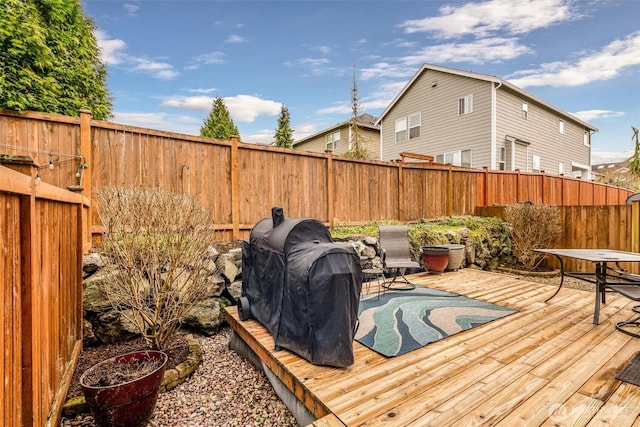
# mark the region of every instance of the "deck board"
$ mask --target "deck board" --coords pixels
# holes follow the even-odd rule
[[[347,368],[318,367],[285,350],[275,352],[273,340],[264,327],[254,320],[239,322],[235,307],[227,307],[227,316],[232,327],[281,379],[306,407],[319,418],[340,424],[347,426],[382,425],[388,426],[497,425],[503,426],[524,425],[593,425],[640,426],[640,388],[614,379],[640,348],[640,341],[615,330],[614,323],[631,317],[632,301],[608,294],[606,304],[601,308],[600,325],[593,325],[594,293],[565,288],[547,304],[543,301],[554,292],[555,287],[527,281],[513,276],[471,269],[462,270],[438,275],[422,273],[408,277],[416,284],[453,292],[516,309],[517,313],[433,343],[398,357],[385,358],[354,341],[355,364]],[[378,292],[372,281],[371,293]]]

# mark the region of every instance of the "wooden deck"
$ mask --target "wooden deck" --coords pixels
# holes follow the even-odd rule
[[[405,426],[496,425],[501,426],[582,425],[640,426],[640,388],[614,378],[640,349],[640,341],[617,331],[614,323],[631,318],[633,302],[610,294],[601,312],[599,326],[592,325],[595,293],[564,288],[549,304],[543,301],[554,291],[554,287],[516,279],[511,276],[471,269],[437,275],[422,273],[411,276],[411,280],[421,285],[450,291],[517,309],[518,313],[458,334],[398,357],[385,358],[354,341],[355,364],[345,369],[315,366],[285,350],[273,352],[274,341],[265,328],[255,321],[239,322],[235,306],[226,310],[232,327],[309,410],[317,417],[316,426],[366,426],[370,425]]]

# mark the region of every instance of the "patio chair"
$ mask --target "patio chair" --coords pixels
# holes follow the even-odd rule
[[[625,297],[634,301],[640,301],[640,275],[632,275],[638,277],[638,284],[607,284],[605,288],[616,292]],[[630,319],[625,321],[619,322],[616,325],[616,329],[624,333],[633,337],[640,338],[640,334],[630,330],[629,327],[640,327],[640,305],[636,305],[631,309],[636,315]]]
[[[379,241],[381,252],[381,260],[384,269],[388,271],[392,276],[392,281],[385,281],[382,285],[385,289],[408,290],[415,288],[415,284],[411,283],[404,275],[404,270],[408,268],[421,268],[420,264],[412,259],[408,235],[408,227],[404,225],[397,226],[379,226]],[[405,285],[401,287],[393,287],[395,283]]]

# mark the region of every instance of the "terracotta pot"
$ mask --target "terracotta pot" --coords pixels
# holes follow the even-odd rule
[[[144,426],[152,416],[156,404],[157,398],[164,374],[168,357],[164,352],[152,350],[143,350],[116,356],[96,364],[83,373],[80,379],[80,385],[93,415],[97,426],[103,427],[133,427]],[[105,364],[124,364],[144,361],[147,360],[159,360],[163,362],[159,368],[135,380],[120,384],[108,386],[91,386],[86,384],[86,377]]]
[[[439,274],[443,272],[447,266],[449,261],[449,248],[434,246],[426,246],[421,248],[421,258],[424,269],[434,274]]]

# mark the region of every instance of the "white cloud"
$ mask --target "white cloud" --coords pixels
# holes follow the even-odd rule
[[[122,51],[126,48],[126,44],[123,40],[110,38],[107,33],[101,30],[95,30],[94,34],[99,49],[102,62],[107,65],[117,65],[123,62],[126,56]]]
[[[275,116],[280,113],[281,103],[256,97],[249,95],[235,95],[237,96],[223,98],[225,104],[234,122],[240,122],[251,123],[258,117],[263,115],[270,116]],[[176,97],[167,99],[161,103],[160,107],[167,107],[209,113],[212,107],[213,98],[208,96],[189,96],[185,97]]]
[[[219,51],[216,51],[204,54],[195,57],[194,60],[198,63],[206,65],[213,64],[218,64],[226,62],[224,58],[224,53]]]
[[[481,64],[487,62],[500,62],[513,59],[525,54],[533,53],[529,47],[519,44],[517,39],[513,38],[486,38],[467,43],[453,43],[429,46],[419,50],[415,55],[407,56],[400,58],[404,65],[414,66],[426,63],[441,63],[460,62],[477,64]]]
[[[331,47],[327,46],[314,46],[310,48],[312,49],[310,50],[324,54],[328,54],[332,52],[332,51]]]
[[[140,6],[135,4],[125,3],[123,6],[128,16],[136,16],[137,13],[140,8]]]
[[[624,116],[624,112],[619,112],[607,110],[586,110],[584,111],[578,111],[571,114],[575,116],[584,121],[588,121],[596,119],[602,119],[615,118]]]
[[[193,88],[195,89],[190,89],[187,91],[194,93],[199,93],[206,94],[215,92],[218,90],[215,88]]]
[[[132,69],[134,71],[141,71],[150,74],[152,77],[165,80],[172,79],[180,74],[173,69],[173,65],[165,62],[160,62],[143,58],[130,58],[132,63],[135,64]]]
[[[455,38],[471,34],[477,37],[485,37],[500,31],[505,31],[509,34],[523,34],[533,30],[547,27],[573,18],[569,0],[491,0],[486,2],[474,3],[467,3],[460,6],[441,6],[440,11],[440,16],[406,21],[399,26],[407,33],[428,32],[439,38]]]
[[[635,32],[620,40],[615,40],[599,51],[591,52],[574,62],[555,62],[542,64],[538,69],[523,70],[506,77],[510,82],[520,87],[543,86],[561,87],[566,86],[577,86],[586,84],[596,81],[608,80],[617,76],[630,67],[640,65],[640,32]]]
[[[176,97],[164,100],[160,105],[161,108],[166,107],[186,110],[193,111],[210,112],[212,107],[213,98],[207,96],[201,95],[203,96],[186,96]]]
[[[319,110],[317,110],[317,114],[323,115],[328,114],[348,114],[352,112],[351,104],[345,101],[346,102],[335,105],[331,107],[327,107]]]
[[[241,36],[237,35],[229,35],[226,40],[225,43],[235,44],[237,43],[241,43],[245,42],[245,38]]]
[[[360,78],[364,80],[381,77],[388,78],[407,78],[413,75],[416,70],[405,66],[402,64],[392,64],[385,62],[381,62],[375,64],[371,67],[361,69]]]
[[[609,152],[591,151],[591,164],[609,163],[618,162],[624,161],[630,158],[633,154],[633,150],[628,150],[624,152]]]
[[[269,100],[265,100],[254,96],[246,95],[235,95],[237,96],[223,98],[226,105],[234,121],[251,123],[259,116],[265,115],[270,116],[276,116],[280,113],[282,104],[281,103]]]
[[[166,62],[161,62],[141,57],[135,57],[124,52],[127,46],[123,40],[110,38],[108,34],[101,30],[96,30],[94,33],[100,52],[102,62],[109,66],[113,66],[118,65],[122,67],[130,67],[130,70],[136,72],[143,72],[150,75],[154,78],[166,80],[176,78],[180,74],[174,70],[172,65]]]
[[[199,131],[202,121],[193,117],[182,115],[175,115],[164,113],[119,112],[114,112],[114,122],[127,125],[188,134],[195,135],[199,135]]]
[[[275,136],[275,129],[263,129],[251,134],[246,135],[241,133],[242,142],[250,143],[254,143],[264,145],[270,145],[274,142]]]

